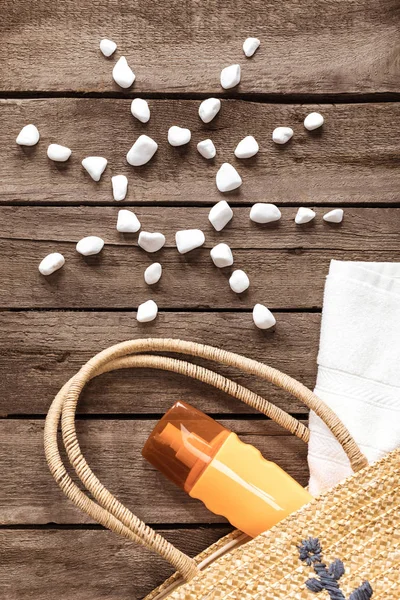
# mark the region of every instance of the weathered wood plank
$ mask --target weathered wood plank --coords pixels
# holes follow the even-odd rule
[[[233,313],[160,313],[156,321],[139,328],[133,313],[87,312],[42,312],[0,312],[0,379],[3,383],[0,398],[0,414],[45,414],[53,398],[62,385],[93,355],[111,345],[127,339],[142,337],[175,337],[218,346],[270,364],[298,379],[311,388],[315,383],[320,314],[280,314],[275,332],[263,332],[253,327],[251,314]],[[80,413],[94,413],[161,414],[170,408],[175,401],[183,398],[203,410],[213,413],[247,413],[251,410],[240,402],[208,386],[179,375],[151,370],[124,370],[117,373],[106,374],[92,381],[87,387],[78,408]],[[305,412],[304,406],[291,396],[265,382],[229,369],[208,363],[208,368],[213,368],[264,396],[290,412]]]
[[[3,0],[0,33],[6,53],[0,67],[0,90],[69,91],[123,91],[112,82],[111,72],[114,60],[106,60],[97,47],[102,37],[111,37],[120,46],[115,56],[126,55],[137,76],[131,92],[221,92],[219,74],[222,67],[237,61],[244,67],[239,91],[265,93],[354,93],[398,91],[400,82],[398,67],[399,50],[398,41],[399,9],[397,1],[373,2],[366,0],[324,0],[316,3],[311,0],[291,0],[283,4],[277,0],[265,4],[262,0],[250,0],[244,4],[238,0],[231,0],[228,5],[211,5],[199,1],[159,3],[150,11],[147,0],[135,0],[129,3],[110,0],[97,0],[95,5],[87,0],[59,4],[46,0],[34,5],[20,0]],[[263,45],[250,61],[244,57],[241,46],[247,35],[260,36]]]
[[[0,587],[1,597],[5,600],[27,600],[33,598],[37,600],[96,600],[140,600],[172,574],[173,570],[162,558],[108,531],[96,530],[47,530],[43,531],[27,530],[0,530],[0,558],[2,566],[0,573]],[[179,548],[194,556],[229,532],[229,528],[207,529],[196,529],[160,532]]]
[[[97,476],[120,500],[142,519],[149,523],[160,524],[173,523],[222,523],[225,519],[208,511],[201,502],[194,500],[166,479],[142,458],[141,450],[156,422],[147,420],[121,421],[78,421],[77,430],[83,453]],[[2,491],[0,503],[0,524],[37,524],[50,523],[65,524],[90,522],[88,517],[73,505],[59,489],[50,474],[44,458],[43,445],[43,435],[44,421],[31,420],[27,421],[1,420],[0,425],[0,471],[2,475]],[[308,484],[307,445],[271,421],[219,420],[222,424],[239,435],[242,440],[257,447],[267,459],[276,462],[302,484]]]
[[[206,236],[205,248],[211,248],[222,240],[227,241],[232,249],[278,249],[282,248],[333,249],[371,249],[400,250],[400,208],[345,208],[345,221],[340,226],[323,222],[322,217],[330,208],[316,208],[317,218],[307,227],[295,225],[293,220],[298,208],[281,208],[282,220],[266,225],[255,224],[249,219],[250,207],[234,207],[234,218],[222,232],[216,232],[208,220],[209,207],[154,207],[140,206],[131,208],[141,221],[143,230],[162,231],[166,237],[166,248],[175,247],[175,232],[180,229],[201,228]],[[137,245],[137,235],[124,235],[116,232],[116,221],[121,205],[113,207],[35,207],[33,211],[30,207],[0,206],[0,239],[11,240],[58,242],[76,242],[90,232],[103,238],[107,245]]]
[[[137,203],[167,201],[186,203],[213,203],[225,197],[237,203],[261,201],[308,204],[323,203],[393,203],[399,201],[400,176],[397,141],[400,135],[400,103],[324,106],[322,111],[326,119],[323,129],[312,133],[303,128],[303,117],[312,110],[320,110],[319,106],[271,105],[233,100],[225,100],[218,117],[208,125],[203,125],[198,116],[199,101],[150,100],[152,115],[149,124],[143,125],[131,116],[128,100],[98,99],[2,100],[1,109],[3,126],[0,130],[0,202],[100,203],[112,200],[110,178],[112,174],[125,173],[130,179],[129,201]],[[159,143],[159,149],[151,162],[142,167],[130,167],[126,162],[126,153],[140,133],[147,133]],[[244,179],[241,188],[225,196],[218,192],[214,181],[217,170],[224,161],[233,162]],[[93,182],[81,166],[81,159],[89,155],[102,155],[110,161],[100,183]],[[23,125],[34,121],[43,136],[36,147],[24,151],[14,143],[16,136]],[[240,139],[254,133],[260,144],[260,152],[255,158],[246,160],[235,159],[233,152]],[[167,144],[167,130],[172,123],[190,127],[193,141],[187,146],[176,149]],[[68,163],[52,163],[46,156],[47,144],[55,141],[71,147],[74,153]],[[295,131],[294,139],[283,147],[272,143],[271,134],[277,125],[291,125]],[[200,156],[196,148],[197,142],[211,136],[217,147],[217,158],[208,162]]]
[[[399,251],[373,250],[350,250],[346,251],[289,249],[277,250],[235,250],[233,267],[218,270],[212,263],[208,249],[202,248],[185,255],[179,255],[176,249],[168,248],[150,256],[138,247],[122,246],[108,246],[98,255],[84,258],[75,251],[75,243],[67,242],[13,241],[0,241],[0,308],[133,308],[152,297],[161,309],[250,309],[259,301],[273,308],[294,309],[320,308],[322,304],[324,282],[332,259],[342,260],[391,261],[399,259]],[[66,258],[66,265],[49,277],[42,276],[37,269],[42,257],[53,251],[61,252]],[[250,277],[251,285],[245,293],[238,295],[230,290],[228,280],[232,271],[242,267]],[[145,284],[143,276],[144,269],[156,259],[163,264],[163,276],[159,283],[151,288]],[[148,327],[137,327],[142,332],[148,331]]]

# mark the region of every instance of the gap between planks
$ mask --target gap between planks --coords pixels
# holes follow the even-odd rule
[[[98,413],[82,414],[76,413],[75,420],[96,421],[112,421],[116,420],[125,421],[133,421],[137,420],[146,421],[156,421],[161,419],[165,413],[140,414],[141,413]],[[228,420],[239,421],[271,421],[271,418],[261,413],[238,414],[222,413],[214,413],[211,411],[207,411],[207,414],[212,415],[213,419],[221,421]],[[0,415],[0,420],[5,419],[9,421],[34,420],[42,421],[46,418],[46,414],[10,414],[6,415]],[[308,420],[308,413],[295,413],[288,413],[298,420]]]
[[[128,307],[92,307],[88,308],[50,307],[0,307],[0,313],[41,313],[45,312],[60,313],[68,312],[83,313],[99,312],[102,313],[135,313],[137,308],[130,306]],[[211,310],[193,307],[194,308],[158,307],[158,313],[191,313],[196,314],[200,313],[205,314],[222,313],[235,313],[252,314],[253,308],[232,307],[230,308],[216,308]],[[271,305],[270,310],[282,314],[295,313],[299,314],[303,313],[308,314],[320,314],[323,309],[319,307],[301,308],[275,308]]]
[[[35,524],[22,523],[20,524],[0,524],[0,530],[13,530],[17,531],[32,530],[44,531],[49,530],[70,530],[85,531],[89,530],[96,531],[109,531],[108,529],[97,523],[81,523],[59,524],[55,523]],[[202,522],[194,523],[147,523],[145,524],[155,530],[171,531],[178,530],[197,530],[201,529],[214,530],[217,528],[225,528],[227,533],[231,531],[232,527],[224,521],[219,522],[207,523]]]
[[[126,92],[120,91],[91,92],[41,91],[11,91],[0,92],[0,100],[27,99],[78,98],[93,99],[127,99],[140,98],[150,100],[172,100],[187,101],[208,99],[211,95],[216,98],[238,100],[263,104],[315,104],[319,105],[330,104],[387,103],[400,101],[400,93],[390,92],[351,94],[299,94],[249,93],[227,92],[214,93],[208,92],[186,93],[165,93],[159,92],[147,93],[130,91]]]
[[[217,202],[214,200],[210,200],[205,199],[204,202],[192,201],[189,200],[184,203],[177,201],[168,201],[146,200],[142,202],[138,202],[126,200],[118,202],[110,200],[99,203],[93,202],[71,201],[67,202],[49,201],[44,202],[16,200],[0,201],[0,207],[18,207],[41,208],[66,208],[73,207],[77,208],[81,207],[100,208],[110,207],[129,208],[141,208],[145,207],[158,208],[179,208],[183,209],[188,208],[210,208]],[[318,201],[309,206],[334,209],[339,207],[344,208],[371,209],[382,208],[388,208],[392,209],[400,208],[400,201],[395,203],[379,202],[359,202],[345,201],[340,203],[340,206],[327,202],[318,202]],[[221,197],[221,200],[227,200],[231,208],[236,208],[249,209],[257,202],[236,202],[228,197]],[[275,202],[279,208],[288,208],[295,209],[305,205],[303,201],[293,202]]]

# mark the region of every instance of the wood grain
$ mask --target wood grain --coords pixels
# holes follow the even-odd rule
[[[107,531],[69,530],[41,530],[0,530],[0,558],[2,566],[0,573],[0,593],[3,600],[72,600],[140,600],[173,573],[172,569],[165,561],[154,554]],[[196,529],[161,532],[175,545],[194,556],[228,532],[228,527],[212,529]]]
[[[264,332],[253,327],[251,314],[233,313],[161,313],[155,322],[147,324],[146,328],[138,326],[134,314],[127,312],[41,312],[0,312],[0,380],[4,383],[0,400],[0,415],[45,414],[53,398],[61,386],[88,360],[96,353],[113,344],[136,337],[174,337],[215,345],[267,363],[291,375],[311,388],[315,383],[320,314],[278,314],[278,324],[274,332]],[[206,385],[175,374],[144,369],[139,371],[127,370],[103,375],[90,383],[86,388],[78,408],[79,413],[112,414],[162,414],[176,401],[182,398],[211,413],[250,413],[250,409],[242,403]],[[289,412],[305,413],[305,408],[300,402],[270,384],[230,369],[207,363],[208,368],[214,368],[269,399]]]
[[[126,94],[139,92],[220,93],[219,77],[221,68],[238,61],[244,68],[239,92],[283,94],[300,93],[309,94],[399,92],[399,7],[397,1],[373,2],[366,0],[291,0],[286,2],[253,0],[244,3],[237,0],[216,4],[194,0],[183,2],[156,3],[151,11],[147,0],[134,0],[129,3],[112,0],[86,0],[57,3],[47,0],[32,4],[21,0],[3,0],[0,32],[6,54],[0,66],[0,90],[102,92],[123,90],[113,83],[111,73],[115,58],[125,55],[136,74],[136,83]],[[258,36],[263,42],[253,59],[245,59],[241,45],[248,35]],[[99,53],[99,40],[104,37],[114,39],[119,47],[114,58],[107,60]]]
[[[399,252],[380,250],[350,250],[346,251],[289,249],[277,250],[234,250],[234,266],[218,270],[210,260],[209,250],[202,248],[185,255],[179,255],[176,249],[168,248],[148,256],[141,248],[125,246],[106,246],[100,255],[84,258],[75,251],[75,243],[14,241],[0,241],[0,308],[77,308],[82,309],[105,308],[135,309],[141,303],[151,298],[156,301],[160,309],[200,309],[204,310],[225,309],[252,309],[255,303],[261,302],[273,309],[304,309],[319,308],[322,304],[324,284],[331,260],[376,261],[393,261],[399,258]],[[54,251],[61,252],[66,258],[65,267],[48,277],[41,276],[37,268],[43,257]],[[243,268],[248,275],[251,283],[247,291],[239,295],[230,290],[228,280],[233,269]],[[162,263],[163,275],[159,283],[151,288],[145,284],[143,276],[145,268],[156,260]],[[144,333],[150,329],[142,325],[137,330]],[[14,274],[10,278],[10,265]]]
[[[139,600],[171,573],[170,567],[155,555],[92,525],[59,491],[46,466],[42,446],[44,420],[33,415],[44,415],[56,391],[93,354],[118,341],[135,337],[178,337],[216,345],[268,363],[314,387],[320,322],[323,287],[330,260],[400,260],[399,172],[400,103],[382,101],[399,99],[400,80],[399,7],[397,0],[318,0],[200,2],[195,0],[150,3],[146,0],[73,0],[69,2],[2,0],[0,30],[3,49],[0,80],[0,136],[0,416],[15,415],[0,421],[0,470],[2,477],[0,508],[0,596],[6,600]],[[167,481],[140,458],[140,450],[157,417],[181,398],[213,414],[305,484],[307,477],[306,446],[269,421],[255,418],[247,407],[220,392],[177,375],[146,370],[105,375],[88,385],[79,407],[78,434],[84,452],[104,483],[141,517],[161,528],[168,539],[193,556],[231,529]],[[122,205],[133,206],[146,229],[166,233],[166,249],[150,257],[137,247],[137,236],[121,236],[115,230],[116,214]],[[221,240],[232,245],[236,268],[244,268],[252,279],[249,292],[237,298],[229,289],[226,274],[212,266],[208,249]],[[270,385],[224,368],[219,370],[291,412],[306,413],[303,405]],[[124,156],[138,136],[146,132],[160,144],[155,158],[141,169],[128,166]],[[182,258],[173,247],[176,229],[199,227],[206,232],[206,247]],[[249,223],[249,205],[259,200],[283,205],[281,223],[264,227]],[[312,312],[278,312],[276,331],[262,332],[253,326],[250,309],[258,300],[278,309]],[[208,207],[223,198],[235,205],[235,219],[218,235],[207,222]],[[215,173],[225,160],[237,166],[244,186],[224,196],[215,189]],[[102,255],[85,260],[75,253],[76,240],[91,233],[103,236],[107,243]],[[122,90],[111,79],[113,64],[124,54],[138,77],[132,89]],[[48,279],[41,277],[36,266],[51,250],[65,253],[66,267]],[[197,118],[200,99],[212,94],[223,98],[221,113],[206,126]],[[103,155],[110,161],[100,183],[94,183],[80,165],[87,155]],[[218,83],[221,67],[238,62],[242,68],[241,85],[225,93]],[[138,326],[134,309],[152,296],[162,308],[156,322]],[[14,140],[23,125],[33,122],[40,128],[41,142],[31,149],[17,147]],[[239,161],[232,153],[244,135],[255,135],[261,147],[254,159]],[[165,139],[172,124],[190,127],[193,141],[185,148],[171,148]],[[137,94],[149,98],[152,117],[145,126],[130,115],[130,100]],[[110,177],[123,172],[130,180],[126,203],[113,203]],[[69,163],[56,165],[46,158],[46,146],[55,141],[74,150]],[[161,260],[165,271],[161,283],[151,290],[143,283],[143,270],[154,260]],[[317,218],[309,227],[297,228],[292,221],[298,205],[317,206]],[[270,139],[277,125],[291,125],[296,133],[288,145],[278,148]],[[325,225],[320,216],[333,206],[346,206],[345,220],[340,227]],[[323,129],[311,133],[304,131],[303,117],[315,109],[326,117]],[[217,158],[207,162],[197,153],[196,143],[210,136],[217,145]],[[249,61],[240,48],[248,35],[259,36],[262,46]],[[110,60],[101,55],[98,45],[103,36],[116,40],[119,49]]]
[[[156,422],[152,420],[121,421],[117,420],[91,420],[77,422],[78,437],[84,454],[94,472],[112,493],[144,521],[155,524],[224,523],[223,518],[208,511],[200,501],[194,500],[164,477],[142,458],[141,451]],[[2,475],[2,491],[0,503],[0,524],[35,524],[54,523],[59,524],[86,523],[91,521],[64,496],[51,476],[44,458],[43,445],[43,435],[44,421],[29,420],[1,420],[0,425],[0,471]],[[306,456],[308,447],[299,439],[291,435],[271,421],[255,421],[218,419],[222,424],[239,435],[242,440],[257,447],[267,459],[276,462],[303,485],[307,485],[308,473]]]
[[[138,203],[173,202],[183,204],[211,204],[223,198],[239,204],[263,201],[291,204],[398,203],[400,183],[398,140],[400,133],[400,103],[308,106],[253,103],[236,100],[224,100],[219,116],[208,125],[203,125],[198,116],[199,101],[151,100],[152,117],[145,126],[131,116],[128,100],[100,99],[0,100],[3,126],[0,130],[0,202],[47,203],[79,204],[112,202],[110,178],[112,174],[125,173],[131,181],[127,201]],[[131,167],[126,163],[126,153],[141,133],[150,134],[159,144],[159,150],[147,166]],[[227,161],[235,165],[244,180],[240,189],[224,195],[216,189],[215,176],[220,165]],[[88,155],[105,156],[110,162],[100,182],[96,184],[81,167],[81,160]],[[43,136],[38,145],[28,150],[15,145],[15,139],[22,126],[34,122]],[[235,159],[233,152],[238,142],[248,134],[256,135],[261,149],[257,156],[247,160]],[[173,124],[190,127],[193,141],[185,147],[173,148],[167,143],[167,130]],[[56,142],[69,146],[74,153],[67,163],[54,163],[46,157],[47,144]],[[312,133],[304,130],[303,119],[311,110],[322,110],[326,120],[323,128]],[[271,134],[277,125],[291,125],[295,132],[294,138],[284,147],[272,143]],[[216,158],[207,162],[196,150],[197,141],[212,137],[218,150]]]
[[[282,219],[264,226],[249,220],[250,207],[235,207],[233,220],[220,232],[216,232],[208,220],[209,207],[162,207],[134,206],[127,209],[134,211],[141,223],[144,230],[161,230],[166,237],[165,248],[175,248],[175,232],[182,229],[197,228],[204,230],[206,238],[204,248],[211,248],[223,240],[228,242],[231,249],[272,249],[291,248],[349,250],[361,249],[366,250],[373,249],[400,250],[400,208],[345,208],[345,220],[339,225],[327,223],[321,217],[333,207],[316,208],[317,218],[307,227],[295,226],[294,221],[297,207],[281,208]],[[90,232],[102,237],[107,245],[120,246],[137,245],[137,235],[123,235],[115,230],[119,210],[123,208],[120,203],[114,207],[35,207],[34,211],[30,207],[0,206],[0,239],[7,240],[56,242],[76,242]]]

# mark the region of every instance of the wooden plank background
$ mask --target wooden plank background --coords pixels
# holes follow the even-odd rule
[[[6,600],[139,600],[172,572],[162,560],[92,523],[66,500],[47,471],[42,446],[44,416],[57,389],[94,353],[121,340],[140,337],[177,337],[213,344],[271,364],[313,387],[315,380],[324,282],[331,260],[399,261],[400,255],[399,139],[400,135],[399,3],[395,0],[314,0],[202,2],[198,0],[152,4],[143,0],[71,0],[66,2],[2,0],[0,26],[3,54],[0,64],[0,436],[0,562],[0,596]],[[146,370],[108,374],[89,384],[78,408],[78,437],[93,469],[123,502],[192,557],[230,530],[229,525],[166,481],[140,457],[140,449],[157,419],[179,398],[190,402],[214,416],[283,467],[304,485],[307,481],[306,446],[269,421],[220,392],[175,374]],[[137,247],[137,235],[118,235],[114,226],[121,205],[135,210],[145,230],[164,232],[166,247],[151,257]],[[232,269],[217,270],[211,263],[209,249],[222,240],[232,246],[236,268],[245,268],[252,282],[247,293],[237,296],[230,291],[227,279]],[[306,422],[308,412],[299,402],[266,383],[226,368],[220,370]],[[160,145],[150,164],[138,169],[126,165],[125,154],[140,133],[149,133]],[[205,247],[183,257],[177,253],[173,236],[178,229],[199,227],[206,233]],[[243,187],[225,197],[215,187],[215,172],[225,160],[234,163],[243,178]],[[267,227],[249,221],[250,206],[257,201],[276,202],[282,210],[282,220]],[[207,222],[210,207],[223,197],[233,206],[234,218],[220,234]],[[111,79],[113,63],[124,54],[138,77],[130,90],[119,89]],[[260,300],[272,308],[278,318],[275,331],[260,332],[252,324],[251,309]],[[98,234],[107,242],[101,255],[85,259],[76,253],[75,244],[83,235]],[[50,251],[62,251],[67,261],[64,269],[45,279],[37,272],[39,261]],[[100,183],[93,182],[79,164],[86,155],[103,155],[110,161]],[[223,99],[221,113],[209,125],[202,124],[197,113],[200,100],[212,94]],[[224,91],[219,86],[220,69],[236,61],[242,66],[242,82],[236,90]],[[240,139],[252,133],[260,143],[260,154],[247,161],[236,160],[232,152]],[[185,148],[172,148],[166,143],[167,131],[172,124],[190,127],[193,141]],[[138,305],[152,296],[161,308],[156,322],[139,325],[134,317]],[[42,139],[34,148],[19,148],[14,141],[23,124],[36,123]],[[153,116],[145,126],[130,116],[130,100],[137,95],[148,99]],[[67,164],[51,163],[44,152],[51,141],[71,146],[73,153]],[[119,172],[129,176],[127,200],[117,204],[112,199],[110,177]],[[143,270],[155,259],[165,268],[161,282],[150,290],[143,281]],[[289,144],[280,148],[271,142],[271,131],[278,125],[291,125],[296,133]],[[306,227],[297,227],[292,219],[300,205],[314,206],[318,217]],[[217,146],[217,158],[207,162],[196,152],[196,143],[210,136]],[[301,122],[314,109],[326,117],[324,129],[306,133]],[[240,46],[248,35],[260,36],[262,45],[253,58],[245,59]],[[335,206],[345,207],[345,220],[340,226],[323,223],[322,215]],[[118,43],[117,55],[106,60],[97,49],[101,37],[109,37]]]
[[[170,482],[164,482],[157,471],[141,457],[140,452],[146,440],[156,423],[153,419],[114,420],[92,419],[78,422],[78,432],[82,449],[95,472],[108,488],[124,502],[134,507],[146,522],[159,525],[222,523],[225,519],[209,513],[202,503],[193,501],[189,496]],[[43,456],[42,444],[44,420],[18,420],[8,419],[0,422],[0,466],[6,487],[0,508],[2,519],[10,524],[43,524],[50,523],[65,524],[90,522],[88,518],[68,501],[57,486],[48,487],[48,469]],[[231,420],[224,418],[220,422],[237,433],[243,441],[257,446],[267,457],[276,462],[305,485],[307,481],[306,446],[301,440],[288,434],[273,422],[264,420]],[[149,490],[157,495],[159,501],[148,503]],[[28,470],[35,481],[35,487],[25,475]]]
[[[2,595],[8,600],[19,600],[27,598],[39,598],[45,600],[70,600],[74,598],[118,600],[122,598],[142,598],[154,587],[154,583],[162,580],[172,573],[172,569],[160,558],[152,553],[109,532],[103,530],[84,528],[49,528],[44,529],[36,528],[4,529],[1,538],[2,572]],[[230,531],[229,527],[161,529],[158,531],[178,547],[185,547],[188,553],[196,555]]]
[[[0,176],[2,183],[0,202],[99,204],[112,202],[110,178],[112,174],[125,173],[131,183],[126,203],[148,203],[213,204],[222,197],[215,184],[215,174],[222,163],[228,161],[236,166],[243,179],[243,185],[228,196],[234,204],[266,201],[287,204],[334,204],[395,203],[399,201],[400,177],[397,139],[400,135],[400,103],[389,103],[324,105],[323,110],[326,120],[323,130],[307,132],[303,125],[304,118],[310,111],[322,109],[317,105],[269,104],[239,100],[224,100],[219,115],[207,126],[198,117],[199,100],[149,100],[152,117],[147,125],[142,124],[130,114],[130,100],[73,98],[51,98],[53,99],[3,100],[1,112],[7,126],[0,129]],[[159,149],[151,161],[142,167],[131,167],[126,162],[126,154],[138,136],[147,133],[159,143]],[[81,167],[81,159],[88,155],[105,156],[110,163],[99,183],[94,182]],[[22,149],[14,143],[22,124],[32,122],[36,124],[42,135],[41,142],[33,148]],[[246,160],[235,159],[233,152],[241,138],[253,133],[259,141],[261,150],[254,158]],[[192,130],[192,143],[180,148],[172,147],[166,142],[168,130],[173,123]],[[73,152],[69,162],[56,164],[47,158],[45,150],[53,142],[69,146]],[[271,137],[273,129],[281,125],[291,125],[295,136],[286,146],[274,144]],[[200,156],[195,146],[198,142],[211,136],[218,150],[215,159],[208,161]]]
[[[49,312],[39,311],[0,312],[0,340],[2,351],[0,366],[0,378],[5,384],[2,396],[1,412],[2,416],[45,415],[52,398],[65,381],[99,350],[125,339],[136,337],[177,337],[181,339],[191,339],[200,343],[212,343],[217,332],[220,348],[236,351],[274,365],[311,386],[315,380],[320,315],[312,313],[283,313],[279,315],[279,326],[274,333],[253,329],[250,312],[161,312],[153,323],[139,326],[132,311]],[[101,415],[158,415],[169,409],[176,400],[185,399],[202,409],[215,414],[248,414],[252,411],[245,405],[206,385],[172,373],[143,370],[136,372],[123,370],[116,375],[106,374],[91,382],[85,391],[84,401],[79,405],[79,413]],[[266,383],[227,368],[220,371],[270,399],[287,411],[304,414],[305,409],[297,400]],[[160,385],[154,386],[155,376]]]
[[[118,43],[117,57],[125,54],[136,75],[134,93],[220,93],[219,78],[221,67],[238,61],[244,69],[239,93],[280,94],[322,94],[399,92],[398,52],[399,48],[398,28],[399,8],[397,0],[291,0],[283,3],[277,0],[266,3],[262,0],[215,2],[192,0],[183,4],[178,0],[156,5],[150,9],[147,0],[116,1],[109,0],[57,2],[42,0],[39,7],[25,0],[3,0],[0,30],[7,59],[1,63],[0,86],[3,91],[104,92],[121,91],[111,78],[113,60],[99,60],[98,42],[102,37],[109,37]],[[243,41],[249,34],[262,38],[262,49],[250,60],[245,58],[241,49]]]

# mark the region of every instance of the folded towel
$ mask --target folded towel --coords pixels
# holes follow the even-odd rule
[[[332,261],[325,286],[318,365],[318,372],[315,393],[331,407],[347,427],[369,462],[373,462],[400,445],[400,263],[373,263]],[[346,455],[327,427],[312,411],[309,424],[311,431],[308,458],[310,470],[310,493],[317,495],[335,485],[352,472]]]

